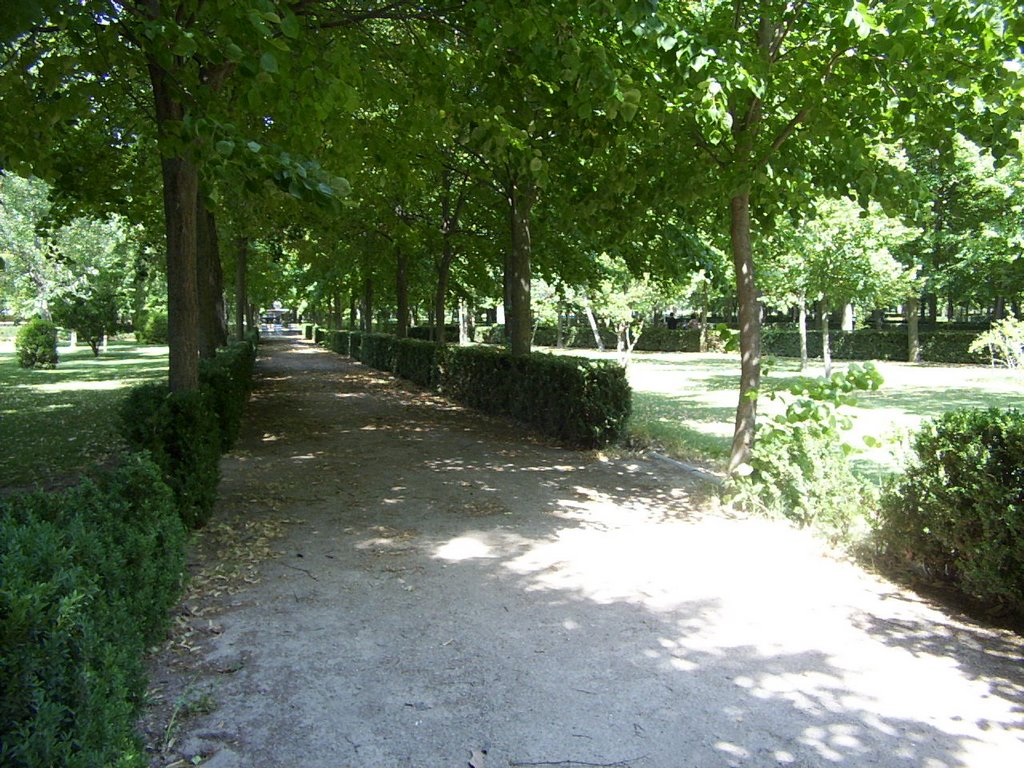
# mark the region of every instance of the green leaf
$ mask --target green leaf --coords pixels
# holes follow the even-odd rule
[[[272,52],[266,52],[261,57],[260,62],[260,66],[262,70],[268,73],[273,74],[278,72],[278,64],[276,58]]]
[[[294,39],[300,35],[301,29],[297,18],[294,13],[288,12],[283,18],[281,24],[281,32],[287,37]]]
[[[254,141],[249,141],[246,146],[251,152],[256,153],[260,152],[262,146],[258,142]]]
[[[230,140],[221,140],[215,143],[215,150],[221,155],[226,157],[232,154],[235,146],[234,142]]]

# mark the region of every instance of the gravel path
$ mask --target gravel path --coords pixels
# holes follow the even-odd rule
[[[485,419],[298,340],[277,340],[262,346],[257,387],[239,448],[223,460],[222,499],[211,537],[195,556],[207,573],[232,552],[277,550],[258,567],[235,568],[233,587],[216,590],[217,576],[185,602],[178,641],[154,659],[154,698],[164,704],[164,720],[149,723],[149,736],[161,742],[153,765],[184,765],[194,759],[213,768],[250,768],[614,766],[645,768],[724,766],[1024,766],[1024,643],[1014,634],[980,627],[824,553],[811,537],[775,523],[725,516],[696,481],[665,464],[567,451],[524,436],[503,420]]]

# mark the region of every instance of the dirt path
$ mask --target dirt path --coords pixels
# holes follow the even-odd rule
[[[260,378],[239,449],[224,459],[221,510],[197,558],[208,570],[188,605],[176,646],[157,657],[154,697],[165,704],[149,729],[164,748],[154,765],[195,760],[213,768],[250,768],[614,766],[669,768],[688,766],[1024,766],[1024,650],[1020,638],[953,617],[846,563],[824,556],[811,538],[780,525],[718,515],[698,484],[665,465],[565,451],[519,435],[505,422],[480,418],[301,341],[277,341],[261,349]],[[282,553],[251,569],[243,561],[270,549]]]

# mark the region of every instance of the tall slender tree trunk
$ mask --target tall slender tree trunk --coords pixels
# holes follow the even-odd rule
[[[908,331],[908,361],[912,363],[919,363],[921,360],[921,353],[919,331],[919,320],[920,300],[917,296],[907,299],[905,309]]]
[[[407,338],[409,330],[409,309],[408,286],[408,256],[400,246],[396,252],[396,281],[397,317],[396,338]]]
[[[471,329],[470,325],[471,315],[468,302],[465,297],[460,297],[458,304],[459,330],[459,344],[462,346],[468,345],[471,340]]]
[[[223,285],[223,274],[216,221],[213,213],[207,208],[201,194],[197,200],[197,281],[199,297],[199,316],[200,326],[199,349],[201,358],[212,358],[219,347],[225,346],[227,342],[227,331]]]
[[[355,289],[354,288],[350,290],[349,311],[349,320],[348,325],[350,330],[354,331],[357,327],[357,298]]]
[[[372,332],[373,328],[373,321],[372,317],[374,297],[374,289],[372,277],[367,277],[364,282],[364,287],[362,307],[362,330],[366,332]]]
[[[509,187],[509,201],[511,236],[511,247],[508,254],[506,274],[508,303],[506,310],[506,321],[509,333],[510,352],[514,356],[528,355],[531,349],[532,331],[531,304],[531,254],[530,217],[535,195],[531,181],[511,180]]]
[[[434,340],[442,344],[446,342],[445,323],[445,309],[448,295],[451,265],[455,255],[454,249],[450,241],[450,235],[445,231],[442,246],[442,256],[436,265],[436,275],[437,279],[432,316],[434,328]]]
[[[739,314],[741,369],[739,398],[728,471],[731,475],[742,466],[749,463],[754,444],[756,424],[757,394],[760,383],[761,326],[760,309],[755,281],[750,222],[750,187],[745,187],[730,200],[730,230],[732,257],[737,284],[737,302]]]
[[[806,299],[802,296],[798,303],[798,324],[800,336],[800,371],[804,371],[808,365],[807,317],[807,312]]]
[[[710,283],[706,278],[702,283],[699,325],[698,352],[703,353],[708,352],[708,321],[710,298]]]
[[[830,315],[827,298],[821,298],[819,305],[819,310],[820,324],[822,339],[822,352],[825,378],[831,376],[832,370],[832,362],[830,340],[830,327],[829,329]]]
[[[590,327],[595,340],[595,343],[598,349],[603,352],[605,351],[605,346],[588,297],[585,293],[582,296],[585,312]]]
[[[237,241],[235,279],[236,337],[238,341],[244,340],[246,327],[247,314],[246,309],[248,304],[247,289],[247,267],[249,243],[248,238],[240,237]]]

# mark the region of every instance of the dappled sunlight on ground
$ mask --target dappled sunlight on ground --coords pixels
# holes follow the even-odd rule
[[[219,709],[193,726],[204,739],[238,754],[234,765],[464,765],[472,752],[486,748],[488,766],[614,765],[629,768],[816,766],[908,768],[999,768],[1024,762],[1024,653],[1019,638],[962,621],[828,553],[814,537],[779,523],[724,514],[707,487],[661,463],[561,450],[503,420],[484,418],[322,352],[275,359],[251,406],[249,430],[239,450],[225,459],[225,504],[238,497],[243,519],[273,516],[279,509],[298,519],[263,581],[225,616],[213,659],[241,659],[237,673],[213,676]]]

